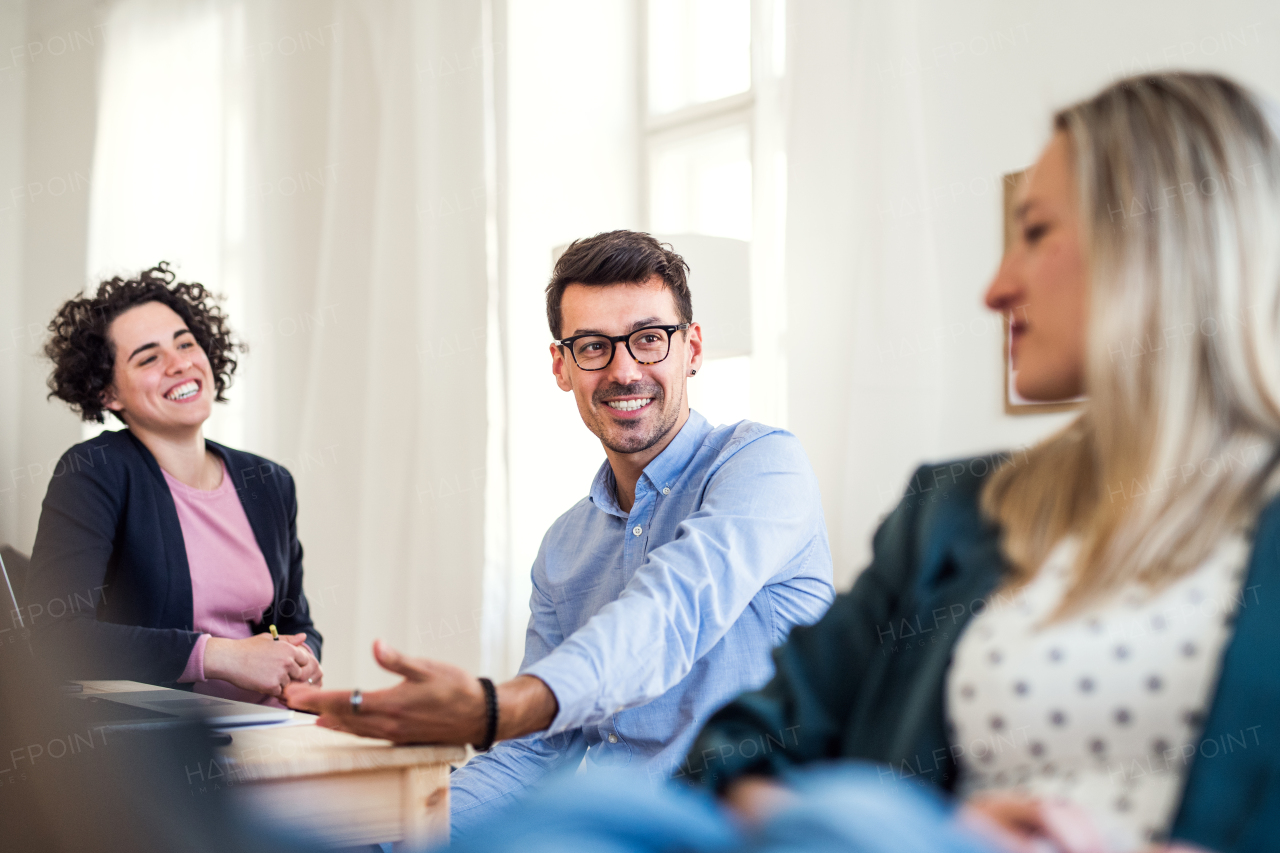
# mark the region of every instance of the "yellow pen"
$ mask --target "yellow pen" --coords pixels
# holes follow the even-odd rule
[[[271,624],[269,627],[269,631],[272,637],[273,641],[278,641],[279,637],[277,629],[275,625]]]

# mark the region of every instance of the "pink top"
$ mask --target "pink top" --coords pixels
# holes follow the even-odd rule
[[[255,703],[267,701],[270,697],[240,688],[226,681],[204,678],[204,652],[210,636],[242,640],[253,635],[251,623],[259,622],[274,598],[274,586],[269,570],[235,489],[223,462],[221,484],[213,490],[205,491],[186,485],[161,469],[171,491],[184,540],[191,578],[194,630],[202,632],[178,681],[182,683],[195,683],[195,692]]]

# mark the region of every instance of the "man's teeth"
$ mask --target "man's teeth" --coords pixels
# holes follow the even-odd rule
[[[615,401],[608,401],[607,405],[616,410],[625,411],[633,411],[643,407],[652,401],[652,397],[640,399]]]
[[[166,396],[168,399],[176,401],[183,400],[195,395],[199,389],[198,384],[194,381],[190,381],[177,387]]]

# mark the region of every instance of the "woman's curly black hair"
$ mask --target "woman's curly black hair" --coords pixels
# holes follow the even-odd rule
[[[107,333],[114,319],[131,308],[150,302],[161,302],[179,315],[209,359],[216,390],[215,401],[225,401],[224,392],[230,385],[238,363],[235,355],[247,348],[234,337],[216,296],[199,283],[175,282],[176,275],[163,260],[156,266],[140,272],[136,278],[124,279],[117,276],[101,283],[95,295],[72,298],[62,305],[49,325],[51,336],[44,346],[44,353],[53,361],[54,369],[48,380],[49,395],[67,402],[85,421],[104,423],[103,393],[112,383],[116,353]]]

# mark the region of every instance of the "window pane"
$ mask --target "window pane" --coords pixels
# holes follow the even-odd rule
[[[750,137],[747,127],[739,125],[680,140],[653,143],[650,150],[650,230],[662,233],[693,233],[750,240],[751,235],[752,205],[752,177],[750,155]]]
[[[648,0],[648,77],[650,113],[655,115],[747,91],[751,84],[750,61],[751,15],[750,0]]]

